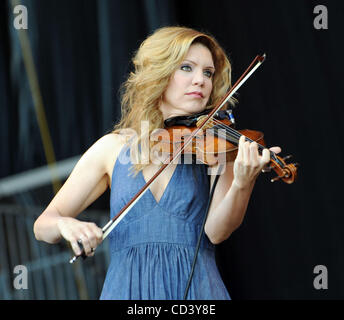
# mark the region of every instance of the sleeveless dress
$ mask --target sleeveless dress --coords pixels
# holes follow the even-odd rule
[[[207,173],[207,166],[202,164],[189,164],[179,163],[176,167],[170,180],[158,204],[149,189],[108,236],[111,260],[100,297],[101,300],[179,300],[183,299],[193,260],[199,234],[206,209],[209,196],[209,177]],[[215,260],[215,247],[209,240],[205,234],[203,234],[193,276],[187,296],[187,300],[229,300],[230,297],[217,268]],[[125,145],[120,152],[113,169],[110,199],[110,218],[114,217],[126,204],[146,183],[141,170],[135,178],[129,174],[131,165],[129,148]]]

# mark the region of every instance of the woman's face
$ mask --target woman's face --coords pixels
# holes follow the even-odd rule
[[[211,53],[207,47],[199,43],[196,43],[191,46],[185,58],[177,70],[172,75],[167,88],[164,94],[160,108],[163,114],[164,119],[175,116],[188,115],[203,111],[205,108],[209,99],[212,89],[212,82],[215,69]]]

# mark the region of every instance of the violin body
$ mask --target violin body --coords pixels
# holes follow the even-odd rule
[[[265,147],[264,136],[262,132],[248,129],[236,130],[233,127],[234,123],[230,112],[217,113],[209,124],[203,124],[204,119],[210,110],[208,109],[198,114],[187,116],[183,116],[175,117],[165,120],[166,128],[156,130],[152,133],[151,140],[153,142],[152,151],[161,159],[163,163],[167,163],[182,149],[184,159],[191,159],[192,163],[203,163],[211,166],[219,163],[234,162],[237,155],[239,137],[244,135],[246,140],[251,142],[255,141],[258,145],[258,149],[261,153]],[[293,183],[297,176],[297,168],[299,164],[288,164],[284,161],[292,156],[288,156],[282,159],[270,150],[270,164],[264,168],[262,172],[267,172],[274,170],[278,175],[270,181],[274,182],[280,179],[289,184]],[[185,147],[182,145],[191,138],[191,143],[187,143]],[[201,125],[203,130],[198,130]]]
[[[184,158],[190,158],[193,154],[193,163],[203,163],[211,166],[218,163],[219,159],[223,159],[227,162],[234,162],[237,155],[238,146],[234,142],[218,137],[216,129],[208,128],[205,133],[203,130],[196,134],[191,143],[186,146],[183,151]],[[157,142],[151,147],[154,153],[159,154],[159,158],[166,159],[166,156],[175,154],[186,140],[190,137],[197,128],[197,127],[174,126],[164,130],[160,129],[155,131],[151,140]],[[246,129],[237,131],[259,144],[265,146],[265,143],[263,139],[264,135],[262,132]]]

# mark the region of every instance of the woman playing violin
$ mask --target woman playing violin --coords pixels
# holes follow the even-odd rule
[[[110,187],[110,218],[114,216],[154,174],[160,166],[152,152],[147,159],[142,155],[146,147],[144,136],[149,136],[156,129],[164,127],[164,120],[177,116],[191,115],[212,107],[231,87],[231,65],[224,51],[213,37],[189,28],[177,27],[165,27],[156,31],[143,42],[133,58],[134,70],[122,87],[122,117],[112,133],[104,135],[90,147],[78,162],[68,179],[35,223],[34,232],[37,240],[55,244],[63,238],[69,242],[76,256],[81,254],[80,242],[87,256],[92,256],[96,247],[102,242],[102,230],[93,223],[79,221],[76,217]],[[100,299],[182,299],[190,271],[198,237],[214,180],[214,175],[208,175],[207,165],[199,163],[187,164],[182,162],[170,164],[129,212],[109,235],[111,260]],[[220,276],[215,261],[215,246],[228,238],[242,223],[255,181],[262,169],[271,160],[268,148],[259,154],[256,142],[247,142],[243,135],[239,141],[237,157],[234,162],[227,162],[218,180],[209,210],[194,272],[186,299],[231,299],[229,294]],[[143,122],[148,123],[147,130],[142,129]],[[273,152],[280,152],[280,147],[273,147]],[[235,99],[231,98],[230,104],[235,104]],[[211,167],[216,171],[218,164]]]

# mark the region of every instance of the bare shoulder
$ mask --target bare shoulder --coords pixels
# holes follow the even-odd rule
[[[124,146],[128,140],[128,137],[120,134],[114,133],[109,133],[100,138],[94,145],[98,144],[99,145],[95,148],[95,152],[99,147],[99,151],[103,154],[105,169],[107,174],[108,182],[109,186],[111,186],[112,171],[118,156],[121,150]]]
[[[87,150],[82,158],[92,158],[95,160],[99,161],[104,165],[107,163],[109,158],[120,149],[123,144],[122,142],[123,138],[120,135],[112,133],[110,133],[103,136],[93,143],[91,147]]]
[[[119,147],[119,149],[125,144],[127,140],[126,136],[120,134],[114,133],[108,133],[100,138],[100,139],[96,141],[94,145],[99,145],[99,148],[110,151],[109,147],[113,150],[117,150]]]
[[[111,187],[111,180],[112,170],[116,160],[122,148],[126,143],[127,139],[124,135],[114,133],[110,133],[103,136],[93,143],[93,144],[84,154],[79,161],[80,163],[85,162],[85,167],[90,167],[91,165],[94,169],[97,166],[107,177],[107,182]]]

